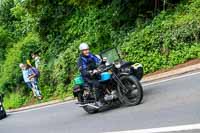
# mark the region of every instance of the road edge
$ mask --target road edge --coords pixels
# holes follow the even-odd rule
[[[142,82],[151,82],[157,80],[158,80],[169,77],[180,75],[186,73],[188,73],[194,71],[200,70],[200,63],[193,65],[191,65],[189,66],[176,69],[172,70],[174,69],[161,73],[150,76],[144,77],[142,80]]]

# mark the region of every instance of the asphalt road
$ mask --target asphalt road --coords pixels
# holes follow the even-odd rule
[[[163,81],[144,85],[144,98],[143,103],[137,106],[131,107],[122,107],[91,115],[90,115],[85,112],[73,102],[69,102],[60,104],[38,109],[15,113],[10,114],[6,119],[0,121],[0,133],[99,133],[110,132],[129,131],[142,129],[146,129],[166,127],[172,127],[181,125],[200,124],[200,73],[198,73],[189,76],[185,75],[176,79]],[[176,132],[179,133],[199,133],[200,130],[196,129],[189,130]]]

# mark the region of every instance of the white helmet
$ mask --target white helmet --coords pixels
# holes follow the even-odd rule
[[[19,65],[20,68],[23,68],[24,66],[23,62],[22,64],[21,62]]]
[[[81,51],[84,50],[89,49],[89,47],[87,43],[81,43],[79,47],[80,52]]]

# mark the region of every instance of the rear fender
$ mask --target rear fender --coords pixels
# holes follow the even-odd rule
[[[80,85],[75,85],[73,88],[73,93],[74,97],[78,97],[78,94],[83,92],[82,91],[82,90]]]

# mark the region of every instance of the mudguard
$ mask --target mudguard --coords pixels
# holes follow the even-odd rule
[[[73,95],[74,97],[78,97],[78,94],[82,92],[81,86],[79,85],[75,85],[73,88]]]

